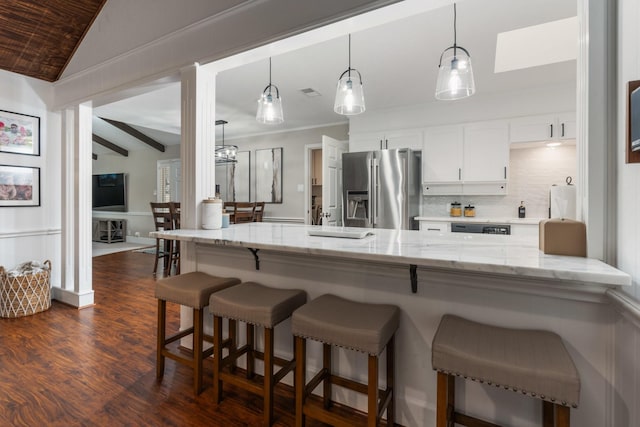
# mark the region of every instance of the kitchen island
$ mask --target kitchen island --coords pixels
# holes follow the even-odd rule
[[[452,313],[483,322],[506,326],[552,330],[562,336],[580,372],[582,387],[580,407],[571,413],[575,426],[606,426],[607,412],[604,403],[611,392],[612,374],[609,357],[613,341],[610,328],[613,312],[605,295],[607,290],[630,285],[630,276],[597,260],[543,254],[528,240],[520,240],[513,236],[453,234],[441,236],[412,231],[374,229],[372,234],[360,239],[309,236],[308,232],[321,227],[263,223],[250,223],[219,230],[179,230],[152,233],[153,237],[171,238],[183,241],[187,256],[185,268],[260,282],[268,286],[304,289],[312,299],[327,292],[364,302],[397,304],[401,309],[401,322],[396,341],[397,355],[396,363],[398,422],[406,426],[431,426],[435,424],[436,376],[431,369],[431,341],[442,315]],[[458,400],[463,409],[501,424],[524,426],[540,425],[539,403],[505,390],[468,383],[459,388]],[[361,380],[366,373],[366,358],[347,352],[341,353],[336,366],[350,376]],[[280,332],[276,344],[277,351],[286,357],[292,355],[291,338]],[[321,361],[320,350],[310,347],[310,370],[316,369]],[[349,400],[352,405],[364,407],[365,401]],[[415,294],[411,286],[412,279],[416,283]]]

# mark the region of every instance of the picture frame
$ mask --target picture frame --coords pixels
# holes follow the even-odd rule
[[[256,190],[255,201],[269,203],[283,203],[282,190],[282,167],[283,163],[282,158],[283,149],[281,148],[263,149],[258,149],[255,153],[255,176]]]
[[[3,165],[0,165],[0,207],[29,207],[40,206],[40,168],[36,167]]]
[[[25,155],[40,156],[40,117],[34,116],[2,110],[0,110],[0,152]]]
[[[626,163],[640,163],[640,80],[629,81],[627,85],[627,106],[626,129]]]

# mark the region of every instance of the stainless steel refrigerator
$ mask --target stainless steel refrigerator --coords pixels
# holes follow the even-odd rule
[[[391,149],[379,151],[344,153],[342,158],[343,164],[343,226],[394,229],[419,229],[414,217],[418,216],[421,196],[420,188],[421,170],[420,152],[407,149]]]

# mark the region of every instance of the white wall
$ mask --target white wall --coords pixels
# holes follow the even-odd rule
[[[632,275],[633,287],[629,292],[631,296],[620,310],[622,314],[617,319],[615,326],[616,343],[614,364],[615,368],[615,426],[635,426],[640,425],[640,348],[640,224],[637,217],[640,210],[640,164],[625,164],[626,134],[626,83],[631,80],[640,80],[640,28],[637,24],[640,20],[640,3],[636,0],[618,0],[618,53],[617,111],[618,115],[617,136],[617,181],[617,254],[618,268]]]
[[[129,156],[125,157],[116,153],[98,155],[98,159],[93,161],[93,174],[106,173],[119,173],[123,172],[128,174],[128,212],[107,213],[94,211],[93,216],[98,217],[127,218],[127,235],[134,236],[137,231],[141,237],[148,237],[148,233],[155,230],[149,203],[156,201],[156,182],[157,160],[180,158],[180,145],[171,145],[166,147],[165,153],[149,148],[129,152]],[[117,145],[117,139],[113,141]]]
[[[322,127],[289,132],[268,134],[235,139],[225,140],[225,144],[230,143],[238,146],[239,151],[251,151],[251,200],[255,202],[255,150],[259,149],[283,147],[282,183],[283,187],[283,204],[266,204],[265,209],[265,218],[294,219],[303,221],[305,213],[304,192],[299,192],[297,186],[305,184],[304,155],[305,145],[321,143],[323,134],[345,142],[348,138],[348,124],[334,126]],[[216,173],[216,181],[222,174]]]
[[[518,207],[523,200],[527,218],[548,218],[548,213],[550,188],[553,184],[560,185],[565,185],[565,178],[570,175],[576,185],[576,176],[577,162],[575,145],[567,145],[558,147],[549,147],[545,146],[515,149],[510,150],[510,156],[508,194],[504,196],[427,196],[423,197],[422,216],[449,216],[446,205],[454,201],[460,202],[464,205],[471,204],[476,207],[476,216],[484,218],[516,218],[518,214]]]
[[[34,260],[42,261],[48,259],[52,261],[52,283],[56,284],[60,282],[61,261],[60,254],[61,205],[60,172],[61,150],[61,120],[59,114],[48,111],[52,96],[52,84],[41,81],[0,70],[0,109],[40,117],[40,156],[28,156],[0,152],[0,165],[40,167],[40,189],[41,205],[37,207],[0,207],[0,264],[7,268],[12,268],[17,264],[25,261]]]

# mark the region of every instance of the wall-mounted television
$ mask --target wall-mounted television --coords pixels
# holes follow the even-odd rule
[[[92,176],[92,209],[102,211],[110,211],[127,212],[127,176],[123,173],[108,173],[106,174],[96,174]]]

